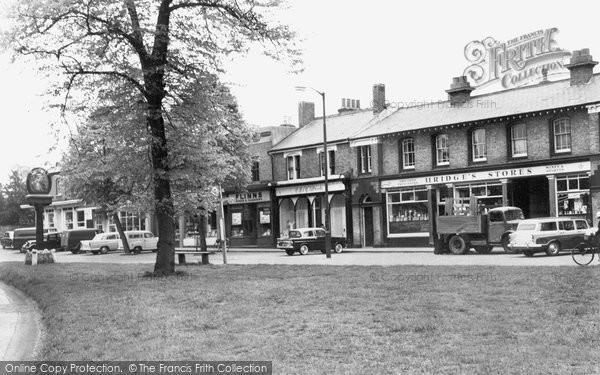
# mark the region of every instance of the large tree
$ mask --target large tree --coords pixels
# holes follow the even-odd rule
[[[3,185],[0,193],[2,196],[2,203],[0,211],[0,225],[31,225],[35,219],[33,211],[20,209],[20,205],[25,203],[25,198],[27,194],[26,182],[25,181],[26,172],[16,170],[12,170],[7,184]]]
[[[287,26],[278,24],[273,13],[280,5],[281,0],[112,0],[24,0],[15,5],[15,25],[6,40],[19,53],[48,59],[50,71],[55,71],[57,65],[64,74],[65,109],[70,109],[70,99],[77,97],[77,89],[100,95],[104,89],[112,91],[126,83],[125,93],[131,93],[130,88],[135,88],[136,96],[124,95],[123,100],[131,101],[141,107],[148,138],[152,197],[159,233],[158,251],[155,269],[156,274],[169,274],[174,272],[174,197],[172,184],[174,176],[164,114],[185,104],[185,96],[205,71],[217,72],[222,69],[222,57],[234,53],[246,52],[256,41],[265,53],[276,58],[289,58],[292,64],[298,63],[298,52],[293,43],[293,34]]]

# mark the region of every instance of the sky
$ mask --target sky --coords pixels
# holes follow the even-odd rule
[[[503,42],[540,29],[558,28],[555,40],[560,48],[571,51],[586,48],[600,61],[600,3],[593,1],[507,1],[497,2],[467,1],[413,1],[409,2],[374,0],[369,1],[343,0],[288,0],[289,7],[281,12],[281,20],[296,30],[303,50],[303,73],[290,74],[290,67],[257,54],[229,61],[224,79],[231,87],[247,122],[257,126],[269,126],[287,123],[297,124],[297,102],[302,101],[315,101],[317,114],[322,113],[320,96],[309,90],[299,93],[294,86],[309,86],[326,93],[326,114],[337,113],[342,98],[360,99],[362,109],[370,107],[373,84],[382,83],[386,85],[386,99],[391,102],[402,103],[443,100],[453,77],[461,75],[469,64],[464,55],[465,46],[472,41],[492,37]],[[47,98],[40,96],[46,86],[31,67],[11,63],[6,54],[0,54],[0,67],[3,73],[4,90],[0,90],[0,109],[4,115],[0,149],[0,182],[5,182],[11,170],[16,168],[51,167],[60,159],[60,149],[48,151],[58,141],[48,123],[54,115],[43,108]],[[0,4],[12,0],[0,0]]]

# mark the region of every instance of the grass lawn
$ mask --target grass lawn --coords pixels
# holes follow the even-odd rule
[[[151,269],[151,265],[59,264],[33,267],[15,263],[0,264],[0,279],[21,289],[37,301],[43,313],[46,335],[40,360],[272,360],[275,374],[510,373],[599,374],[600,326],[600,267],[561,267],[309,266],[193,266],[177,268],[185,271],[186,276],[161,279],[138,278],[138,274]]]

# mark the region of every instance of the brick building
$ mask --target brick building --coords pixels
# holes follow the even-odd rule
[[[354,213],[354,246],[364,245],[368,238],[375,236],[377,242],[390,246],[427,243],[432,222],[437,214],[444,214],[446,198],[454,198],[455,208],[467,210],[472,196],[476,197],[480,211],[501,205],[514,205],[522,208],[526,217],[555,216],[565,215],[592,218],[590,191],[591,160],[600,153],[598,106],[600,102],[600,76],[592,74],[595,63],[587,50],[575,51],[568,67],[571,73],[571,79],[552,82],[544,80],[540,84],[478,96],[471,95],[473,90],[463,76],[454,79],[448,92],[448,100],[397,110],[353,135],[351,145],[369,144],[375,165],[371,174],[359,175],[352,182],[353,201],[359,204]],[[372,228],[376,231],[376,214],[380,214],[380,233],[364,233]],[[365,146],[357,146],[357,154],[362,151]]]

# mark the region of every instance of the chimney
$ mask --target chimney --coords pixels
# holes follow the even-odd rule
[[[298,118],[299,128],[301,128],[315,119],[315,104],[312,102],[305,102],[303,101],[298,104]]]
[[[467,80],[466,76],[460,76],[458,77],[454,77],[450,89],[445,91],[448,93],[448,99],[452,106],[459,106],[464,103],[470,100],[470,94],[474,89]]]
[[[581,50],[573,51],[569,65],[568,63],[565,67],[569,69],[570,73],[570,81],[571,86],[580,85],[585,84],[589,82],[593,74],[593,68],[599,62],[593,61],[593,57],[589,54],[589,49],[586,48]]]
[[[386,107],[385,90],[385,84],[374,84],[373,87],[373,114],[376,115],[383,111]]]
[[[342,98],[342,104],[341,108],[338,109],[338,113],[341,114],[347,112],[356,110],[360,109],[360,100],[356,99]]]

